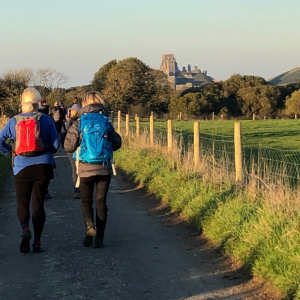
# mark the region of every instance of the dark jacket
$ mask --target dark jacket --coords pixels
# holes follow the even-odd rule
[[[80,109],[79,114],[79,119],[74,122],[71,127],[69,127],[64,143],[64,149],[68,152],[75,152],[79,144],[79,137],[78,128],[80,124],[80,116],[87,113],[96,113],[101,111],[107,115],[107,112],[104,107],[100,104],[90,104]],[[80,162],[79,167],[79,177],[89,177],[97,175],[107,175],[112,174],[112,170],[111,163],[105,164],[106,165],[100,164],[87,164]],[[118,150],[121,146],[122,140],[119,134],[115,132],[113,126],[109,122],[110,126],[108,132],[108,141],[111,143],[113,151]]]
[[[48,115],[49,113],[49,106],[45,104],[44,105],[43,104],[39,110],[38,108],[38,112],[44,113],[44,114]]]
[[[63,123],[63,121],[65,118],[65,114],[62,108],[58,106],[55,106],[51,108],[49,112],[49,114],[53,119],[55,123]],[[54,120],[54,117],[55,113],[58,109],[59,111],[60,119],[58,120]]]

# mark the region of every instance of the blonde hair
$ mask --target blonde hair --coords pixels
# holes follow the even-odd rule
[[[31,112],[37,108],[39,103],[41,99],[41,96],[39,92],[34,88],[26,88],[23,93],[22,96],[21,105],[22,111],[23,113],[27,113]]]
[[[84,97],[82,101],[82,105],[83,107],[87,105],[92,104],[98,103],[99,104],[106,105],[106,102],[100,94],[101,93],[94,91],[90,91],[92,92],[88,92]]]

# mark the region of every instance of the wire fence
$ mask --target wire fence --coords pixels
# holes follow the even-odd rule
[[[300,181],[300,150],[287,150],[269,147],[262,143],[256,146],[250,146],[242,142],[243,178],[245,182],[256,181],[260,184],[266,185],[277,184],[285,185],[294,189],[299,187]],[[233,135],[220,135],[206,134],[200,132],[200,155],[205,159],[207,164],[212,168],[217,168],[222,170],[226,174],[234,174],[235,170],[235,144]],[[182,150],[182,155],[188,151],[192,151],[194,144],[194,136],[192,130],[183,130],[174,124],[172,130],[173,143],[175,142],[177,147]],[[166,128],[166,122],[156,121],[154,129],[155,142],[162,146],[168,146],[168,131]],[[140,119],[141,123],[140,127],[140,131],[149,134],[149,119]],[[136,134],[135,129],[135,125],[136,117],[130,116],[130,125],[132,135]],[[121,114],[122,127],[124,127],[124,122],[126,119],[126,114]]]

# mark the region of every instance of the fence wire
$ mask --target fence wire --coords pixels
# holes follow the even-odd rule
[[[254,179],[268,184],[282,184],[294,188],[298,187],[300,183],[300,150],[288,150],[273,148],[260,144],[255,147],[250,148],[248,145],[242,144],[244,179],[245,182],[249,182]],[[212,135],[200,133],[200,154],[205,158],[207,163],[213,168],[217,168],[221,169],[232,177],[235,172],[235,155],[234,136],[222,135]],[[192,130],[184,130],[173,125],[172,131],[173,141],[179,149],[181,149],[183,155],[188,151],[193,151],[194,143],[194,138]],[[163,146],[168,146],[168,133],[165,122],[155,122],[154,133],[155,142]],[[149,133],[149,122],[140,122],[140,133],[146,132]],[[130,134],[135,135],[135,116],[130,119]],[[122,132],[125,132],[124,125],[125,115],[122,115]],[[115,118],[115,124],[118,122]]]

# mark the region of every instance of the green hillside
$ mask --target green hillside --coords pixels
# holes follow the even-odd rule
[[[287,85],[292,83],[296,83],[300,82],[300,67],[298,67],[291,70],[276,76],[271,78],[267,80],[268,82],[277,85]]]

